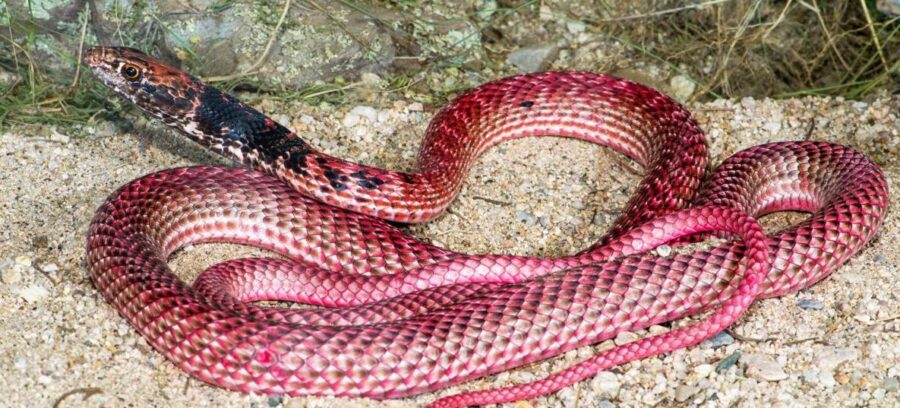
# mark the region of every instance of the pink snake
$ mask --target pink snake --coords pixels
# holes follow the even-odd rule
[[[120,188],[98,209],[87,234],[87,258],[92,280],[107,301],[141,333],[156,350],[193,377],[228,389],[267,394],[399,398],[439,389],[534,362],[636,330],[716,308],[700,323],[614,348],[535,383],[455,395],[436,401],[433,406],[464,406],[513,401],[549,394],[615,365],[696,344],[734,323],[756,298],[778,296],[807,287],[828,276],[876,235],[888,208],[888,188],[879,166],[848,147],[820,142],[782,142],[753,147],[727,159],[707,177],[707,152],[702,131],[683,107],[653,89],[604,74],[556,72],[525,75],[499,80],[466,92],[437,114],[428,127],[415,173],[400,173],[347,162],[315,151],[299,137],[248,106],[190,76],[132,49],[101,47],[91,49],[84,59],[102,82],[199,143],[262,171],[213,167],[174,168],[145,176]],[[485,149],[508,139],[549,134],[601,143],[632,158],[647,170],[638,190],[608,233],[595,245],[575,255],[559,258],[459,254],[419,241],[381,219],[416,223],[434,218],[453,201],[470,166]],[[210,267],[190,288],[171,272],[166,259],[180,248],[199,242],[230,242],[268,249],[286,258],[239,259]],[[664,243],[683,243],[699,232],[741,238],[687,254],[656,256],[646,252]],[[785,210],[810,212],[809,219],[767,237],[753,217]],[[321,306],[313,309],[265,308],[247,303],[260,300],[285,300]]]

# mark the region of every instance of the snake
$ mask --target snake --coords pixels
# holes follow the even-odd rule
[[[241,166],[199,166],[160,170],[121,186],[99,207],[87,231],[86,261],[92,282],[105,300],[163,356],[192,377],[229,390],[268,395],[403,398],[434,391],[546,359],[632,331],[706,312],[698,322],[615,347],[535,382],[445,396],[432,402],[435,407],[471,406],[528,399],[558,391],[617,365],[697,344],[732,325],[756,299],[794,293],[827,277],[875,238],[888,210],[889,191],[880,166],[849,146],[808,140],[769,143],[740,151],[711,169],[704,132],[683,105],[649,87],[610,75],[587,72],[539,72],[503,78],[465,91],[436,113],[426,129],[414,171],[404,172],[372,167],[334,157],[317,150],[298,135],[233,96],[141,51],[122,47],[92,47],[82,60],[103,84],[196,143],[233,160]],[[549,257],[457,253],[410,236],[399,224],[428,222],[441,214],[457,196],[468,171],[484,151],[504,141],[531,136],[567,137],[603,145],[632,159],[644,169],[643,179],[609,230],[591,246],[573,255]],[[272,256],[229,260],[208,268],[190,285],[174,274],[167,261],[180,248],[210,241],[249,245],[273,252]],[[779,210],[807,212],[807,219],[766,235],[756,219]],[[258,301],[298,302],[306,307],[261,306]],[[663,243],[675,246],[676,251],[655,251]]]

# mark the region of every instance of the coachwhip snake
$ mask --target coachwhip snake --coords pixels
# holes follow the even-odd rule
[[[92,280],[107,301],[140,332],[157,351],[195,378],[233,390],[271,394],[398,398],[434,390],[541,360],[633,330],[717,308],[700,323],[620,346],[535,383],[457,395],[436,401],[436,407],[511,401],[551,393],[611,366],[701,342],[734,322],[755,298],[776,296],[802,289],[824,278],[870,241],[879,229],[888,207],[888,188],[879,167],[849,147],[819,142],[783,142],[759,146],[734,154],[707,176],[707,152],[702,132],[685,108],[653,89],[607,75],[572,72],[537,73],[499,80],[465,92],[435,116],[427,129],[415,172],[406,173],[363,166],[320,153],[293,133],[229,95],[131,48],[96,47],[86,52],[85,61],[101,81],[148,112],[205,147],[259,170],[201,167],[172,169],[145,176],[120,188],[99,208],[88,231],[87,258]],[[507,139],[543,135],[570,137],[602,144],[631,157],[647,172],[623,213],[599,242],[576,255],[558,258],[460,254],[416,240],[386,221],[423,222],[434,218],[453,201],[470,166],[484,150]],[[181,247],[197,242],[226,242],[252,245],[282,254],[284,258],[241,259],[215,265],[188,287],[167,267],[166,258]],[[646,252],[666,242],[683,242],[698,233],[740,238],[687,254],[656,256]],[[810,212],[809,219],[766,237],[753,217],[784,210]],[[262,308],[248,302],[283,299],[321,307],[312,309]]]

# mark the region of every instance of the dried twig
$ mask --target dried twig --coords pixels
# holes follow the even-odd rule
[[[861,5],[865,15],[867,23],[872,35],[872,38],[879,56],[886,72],[890,72],[890,67],[888,64],[883,52],[877,32],[875,28],[869,11],[865,0],[860,0]]]
[[[85,37],[86,35],[86,28],[88,24],[89,17],[89,13],[85,13],[83,23],[81,29],[78,52],[76,62],[76,69],[74,75],[73,80],[67,92],[72,92],[75,90],[79,80],[80,74],[81,62],[83,54]],[[86,3],[85,7],[89,7]]]
[[[501,206],[508,206],[512,204],[512,203],[505,201],[500,200],[482,196],[473,196],[472,198],[476,200],[479,200],[487,202],[493,204]]]
[[[95,387],[88,387],[86,388],[79,388],[71,390],[66,392],[56,399],[52,405],[53,408],[58,408],[63,401],[69,397],[76,394],[83,394],[81,402],[83,402],[89,398],[94,395],[103,393],[102,389]]]
[[[664,15],[671,14],[683,11],[701,8],[707,6],[719,4],[731,1],[732,0],[712,0],[702,3],[692,4],[685,6],[675,8],[660,10],[649,13],[632,15],[607,19],[599,20],[599,22],[619,22],[647,18],[656,17]]]
[[[738,333],[731,329],[724,330],[731,336],[736,339],[740,341],[747,342],[753,342],[757,343],[770,341],[775,339],[770,337],[768,338],[755,338],[742,335]]]
[[[850,71],[851,69],[843,57],[842,53],[838,49],[836,44],[829,30],[828,29],[824,19],[821,14],[821,12],[817,2],[817,0],[813,0],[813,10],[816,15],[819,22],[825,34],[828,41],[828,45],[830,46],[841,63],[847,71]]]

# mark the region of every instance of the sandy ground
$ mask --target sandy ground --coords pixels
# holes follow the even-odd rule
[[[380,405],[409,406],[433,401],[435,394],[384,403],[324,398],[307,399],[240,395],[191,380],[157,354],[103,301],[88,279],[83,256],[86,227],[95,209],[113,189],[148,172],[185,164],[229,164],[144,119],[130,118],[139,130],[128,134],[105,122],[86,128],[87,137],[76,137],[43,127],[13,129],[0,136],[0,266],[2,277],[0,288],[0,386],[3,406],[208,406],[291,407]],[[900,406],[900,279],[900,236],[896,192],[888,219],[876,241],[824,282],[797,294],[757,302],[733,329],[735,336],[723,335],[714,342],[626,365],[550,396],[529,402],[534,406],[626,407],[637,406]],[[434,222],[409,229],[417,236],[462,251],[554,255],[577,252],[602,234],[639,179],[608,151],[582,142],[547,138],[514,141],[493,149],[481,158],[449,212]],[[768,141],[811,138],[850,144],[874,158],[884,169],[895,192],[900,171],[900,97],[864,103],[825,99],[719,101],[690,107],[708,134],[713,160],[717,162],[740,149]],[[405,102],[371,102],[373,110],[351,106],[335,108],[277,104],[250,100],[331,154],[378,166],[409,168],[430,113]],[[518,370],[468,383],[440,393],[489,388],[543,377],[610,345],[612,341]],[[204,266],[244,250],[218,245],[204,245],[182,251],[175,261],[177,271],[192,277]],[[738,364],[718,372],[715,366],[739,353]],[[779,217],[767,217],[767,229],[779,228]]]

